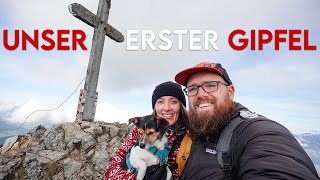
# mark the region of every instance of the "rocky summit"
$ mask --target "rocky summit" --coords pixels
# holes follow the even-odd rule
[[[48,129],[40,125],[31,130],[25,135],[14,136],[6,140],[0,149],[0,179],[4,179],[8,180],[15,179],[28,179],[32,180],[43,179],[51,179],[55,180],[68,179],[72,180],[77,179],[103,179],[103,173],[108,164],[109,160],[114,156],[117,150],[132,127],[126,124],[99,122],[66,123],[55,125]]]

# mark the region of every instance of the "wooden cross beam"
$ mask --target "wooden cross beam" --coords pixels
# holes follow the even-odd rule
[[[84,106],[81,108],[83,112],[80,117],[80,121],[82,120],[87,121],[93,121],[94,119],[96,107],[97,95],[96,89],[97,87],[100,68],[105,38],[106,35],[117,42],[124,42],[124,36],[117,30],[108,24],[109,11],[111,6],[111,0],[99,0],[98,10],[96,15],[90,11],[80,4],[74,3],[69,6],[69,12],[77,18],[94,28],[94,33],[93,37],[92,44],[85,83],[84,89],[80,94],[79,102],[78,107],[79,112],[79,105]],[[76,121],[79,121],[79,119],[76,118]],[[78,111],[77,116],[78,118]]]
[[[84,22],[92,27],[98,27],[100,18],[80,4],[76,3],[74,3],[69,6],[69,10],[71,14],[72,14],[77,18]],[[122,42],[124,41],[124,37],[121,32],[120,32],[114,28],[109,24],[108,24],[104,27],[105,29],[106,35],[117,42]]]

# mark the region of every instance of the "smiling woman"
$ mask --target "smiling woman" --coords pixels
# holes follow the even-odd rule
[[[180,147],[181,142],[186,132],[185,123],[187,116],[186,110],[185,108],[186,104],[186,100],[183,92],[180,85],[169,81],[162,83],[155,87],[152,97],[152,106],[154,110],[153,115],[159,116],[163,118],[169,122],[169,124],[165,131],[165,134],[168,139],[169,152],[168,157],[167,165],[172,173],[172,179],[175,180],[179,179],[178,170],[178,165],[176,161],[177,157]],[[110,161],[106,170],[105,175],[105,179],[111,180],[116,179],[135,179],[136,175],[129,172],[123,169],[123,162],[126,162],[126,155],[135,144],[138,140],[139,137],[138,128],[133,128],[122,145],[118,150],[115,157]],[[162,171],[166,165],[157,168],[156,173],[149,173],[147,168],[147,174],[150,179],[158,179],[159,176],[166,176]],[[159,174],[155,178],[155,174]]]
[[[155,111],[157,115],[167,120],[168,121],[170,126],[176,123],[178,119],[180,111],[181,106],[178,99],[174,97],[170,96],[163,96],[158,99],[157,100],[155,104]]]

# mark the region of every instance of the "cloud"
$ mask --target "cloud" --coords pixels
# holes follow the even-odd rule
[[[318,110],[320,106],[319,99],[320,98],[306,99],[298,97],[285,97],[271,96],[245,95],[237,95],[235,100],[245,106],[250,110],[273,120],[283,125],[289,129],[292,133],[299,134],[309,132],[320,133],[318,127],[320,126],[320,122],[318,122],[320,115],[318,115]]]
[[[6,13],[7,12],[11,12],[15,15],[10,16],[6,16],[10,19],[8,21],[12,26],[28,28],[34,29],[35,28],[53,29],[60,28],[64,28],[69,29],[73,27],[78,24],[83,24],[78,21],[72,21],[73,17],[70,13],[68,9],[69,5],[76,1],[64,0],[49,1],[35,0],[27,0],[25,1],[19,1],[18,5],[16,1],[9,1],[3,2],[3,8],[7,9]],[[77,0],[76,3],[85,3],[87,8],[92,9],[93,7],[94,13],[98,7],[94,7],[95,2],[87,3],[83,0]]]
[[[4,119],[10,121],[8,122],[17,123],[23,123],[26,119],[28,115],[37,110],[39,110],[43,108],[43,104],[35,100],[30,100],[22,104],[10,104],[2,103],[1,106],[0,112],[5,115]],[[38,119],[46,118],[44,117],[47,115],[43,114],[34,114],[32,118],[28,118],[28,121],[31,122],[35,121]]]
[[[23,123],[26,119],[26,124],[36,122],[40,124],[43,122],[57,123],[68,122],[74,122],[76,113],[76,105],[74,100],[63,105],[59,108],[56,108],[61,104],[54,106],[49,106],[48,104],[40,102],[37,100],[31,99],[22,104],[16,104],[5,102],[0,102],[0,114],[3,119],[9,122],[14,123]],[[113,122],[117,121],[123,123],[128,123],[128,119],[132,117],[137,116],[135,113],[128,110],[124,110],[112,105],[108,102],[102,101],[97,104],[97,110],[95,119],[98,121]]]
[[[302,59],[298,62],[293,59],[288,60],[282,59],[284,60],[275,60],[275,61],[258,64],[252,67],[244,67],[239,70],[237,70],[232,74],[239,87],[244,89],[250,86],[259,91],[274,91],[280,90],[285,91],[290,89],[294,91],[305,88],[309,89],[310,85],[318,90],[320,87],[318,83],[316,83],[320,81],[320,74],[317,72],[320,67],[320,63],[315,61],[311,63],[305,62],[303,61],[311,61]],[[293,63],[286,63],[289,61]],[[285,63],[282,61],[287,61]],[[290,91],[287,93],[291,93]]]
[[[137,116],[135,113],[125,109],[122,109],[118,108],[107,102],[100,102],[102,103],[98,103],[97,108],[96,117],[94,118],[98,121],[113,122],[127,123],[128,125],[128,119],[133,117]]]
[[[320,64],[320,56],[318,52],[287,51],[286,46],[280,51],[273,51],[271,42],[264,51],[236,51],[231,49],[228,43],[228,35],[233,29],[241,28],[247,31],[253,29],[309,29],[312,43],[317,43],[320,36],[318,32],[320,16],[318,14],[319,1],[313,0],[307,3],[296,0],[258,2],[253,0],[231,2],[206,0],[196,3],[190,0],[182,1],[141,1],[119,0],[112,2],[109,19],[111,24],[125,35],[127,30],[136,30],[148,29],[156,33],[166,29],[170,30],[181,29],[216,30],[219,36],[217,43],[221,51],[190,51],[186,49],[182,51],[173,50],[167,51],[126,51],[126,42],[120,44],[106,38],[100,72],[100,76],[98,85],[99,97],[96,116],[97,120],[125,121],[133,115],[140,115],[150,110],[149,100],[154,86],[164,81],[173,80],[176,73],[202,61],[221,62],[228,71],[235,85],[239,96],[243,101],[253,105],[257,110],[275,115],[275,119],[285,120],[306,115],[305,119],[319,118],[315,115],[311,116],[319,106],[312,98],[317,96],[320,77],[318,71]],[[34,50],[9,52],[0,48],[0,72],[1,86],[0,93],[5,94],[2,100],[14,102],[3,110],[14,121],[20,122],[28,113],[36,107],[43,108],[52,107],[58,101],[71,93],[86,74],[90,51],[38,51]],[[95,13],[97,9],[98,1],[76,0],[58,0],[54,1],[32,0],[17,1],[13,0],[0,2],[0,26],[4,29],[24,29],[30,31],[37,29],[81,29],[88,35],[85,44],[90,49],[94,29],[72,16],[67,9],[68,5],[75,2],[83,5]],[[71,104],[57,111],[32,116],[37,119],[53,119],[57,121],[74,121],[77,92]],[[299,127],[299,123],[295,120],[290,127]],[[188,44],[188,38],[184,38],[184,43]],[[299,107],[306,107],[303,111],[299,111]],[[311,122],[308,127],[314,126],[315,122]],[[176,44],[177,40],[173,37],[172,41]],[[292,113],[293,111],[302,113]]]
[[[174,75],[183,68],[201,61],[222,61],[226,63],[234,63],[245,56],[247,52],[238,52],[231,49],[227,42],[228,34],[236,28],[253,29],[294,28],[315,28],[318,20],[316,16],[318,1],[313,1],[307,4],[299,1],[270,1],[266,2],[246,1],[247,6],[241,2],[233,2],[232,6],[226,2],[205,0],[198,4],[193,1],[175,2],[170,2],[170,6],[166,5],[165,1],[154,2],[144,1],[135,2],[126,0],[112,1],[112,7],[110,11],[110,22],[125,35],[127,29],[150,29],[156,33],[164,29],[172,30],[177,29],[209,29],[216,30],[219,35],[218,44],[221,50],[217,52],[194,52],[187,50],[181,52],[177,51],[142,51],[134,52],[126,51],[125,43],[118,44],[106,37],[100,75],[100,88],[109,92],[125,92],[124,89],[146,86],[165,80],[173,80]],[[95,13],[98,5],[98,1],[70,0],[66,1],[61,0],[53,1],[28,0],[20,2],[10,1],[3,2],[6,12],[14,12],[14,15],[8,15],[10,26],[17,25],[22,28],[33,29],[37,28],[66,29],[83,29],[87,35],[86,45],[90,48],[93,29],[71,15],[67,8],[69,4],[76,2],[83,5]],[[41,72],[41,76],[48,77],[56,76],[58,81],[73,82],[68,78],[61,78],[83,76],[89,59],[89,51],[77,51],[70,57],[70,61],[77,61],[83,68],[79,71],[76,63],[73,70],[70,65],[68,70],[65,64],[58,65],[44,59],[40,60],[49,65],[40,65],[41,70],[34,68],[34,70]],[[258,67],[263,75],[264,68],[271,69],[265,64]],[[54,69],[62,69],[61,76],[57,76]],[[31,66],[36,67],[42,63],[37,64],[28,60]],[[301,11],[302,6],[309,11]],[[247,76],[245,72],[241,72],[240,75]],[[39,80],[39,84],[45,82],[45,80]],[[257,75],[258,72],[247,73]],[[289,69],[283,72],[289,74]],[[282,75],[282,71],[277,73]],[[29,79],[38,79],[32,77]],[[194,9],[202,9],[200,11]]]
[[[62,87],[71,88],[82,79],[85,77],[85,71],[86,67],[81,66],[72,62],[73,60],[56,58],[52,57],[48,58],[37,55],[33,55],[26,59],[23,57],[12,57],[2,60],[2,64],[0,67],[1,76],[6,79],[10,79],[15,81],[42,87],[50,88],[54,88],[58,86]]]

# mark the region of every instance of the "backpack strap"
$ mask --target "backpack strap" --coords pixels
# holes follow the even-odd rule
[[[217,156],[218,162],[220,166],[223,170],[228,179],[229,178],[231,177],[231,158],[229,152],[231,140],[233,133],[234,129],[242,122],[245,121],[241,118],[235,118],[227,124],[225,128],[223,130],[219,138],[217,145]]]
[[[249,119],[255,119],[259,117],[259,115],[248,110],[241,110],[240,112],[240,116],[234,119],[227,124],[220,135],[217,145],[217,156],[218,162],[220,166],[223,170],[228,180],[229,179],[231,178],[232,166],[231,161],[231,154],[229,153],[232,135],[236,127],[242,122]]]
[[[177,155],[176,161],[178,165],[178,173],[180,177],[186,165],[187,160],[190,154],[191,144],[192,146],[192,140],[189,134],[190,133],[186,133],[181,143],[179,151]]]

